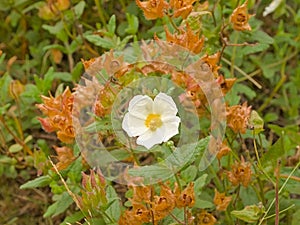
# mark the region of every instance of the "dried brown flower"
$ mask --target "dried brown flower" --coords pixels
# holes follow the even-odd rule
[[[75,159],[75,157],[72,149],[65,146],[64,147],[60,147],[54,146],[54,148],[57,154],[56,158],[58,159],[58,164],[57,162],[56,166],[58,170],[63,170],[67,168]]]
[[[233,24],[233,28],[238,31],[251,30],[251,28],[248,22],[249,18],[253,15],[249,15],[247,10],[248,0],[246,0],[245,3],[237,7],[233,12],[230,18],[231,23]]]
[[[186,24],[186,30],[180,29],[180,34],[171,34],[169,30],[166,28],[165,27],[166,37],[167,42],[176,44],[190,50],[191,51],[196,54],[200,53],[203,47],[204,43],[204,37],[203,35],[200,39],[199,37],[199,33],[194,33],[188,24]]]
[[[170,6],[173,8],[174,12],[174,17],[176,18],[180,16],[184,19],[188,18],[187,17],[191,12],[193,8],[193,3],[197,0],[170,0]]]
[[[232,165],[232,170],[227,172],[227,176],[230,182],[235,186],[241,184],[245,187],[247,187],[249,184],[251,180],[251,175],[252,175],[250,162],[249,164],[247,161],[246,163],[243,157],[241,157],[241,162],[234,162],[236,163]]]
[[[154,220],[157,221],[158,221],[164,218],[165,217],[174,209],[175,205],[175,198],[173,193],[169,186],[166,185],[162,183],[160,185],[161,190],[160,192],[160,196],[154,196],[154,200],[152,203],[152,211],[154,216]]]
[[[194,183],[189,183],[187,187],[182,191],[181,192],[177,183],[175,183],[174,192],[174,193],[176,200],[176,207],[180,208],[185,207],[193,207],[193,206],[195,203]]]
[[[251,112],[251,106],[247,107],[247,102],[246,102],[242,104],[244,105],[237,105],[229,107],[227,107],[227,125],[236,133],[240,132],[241,133],[245,133],[247,127]]]
[[[226,210],[228,206],[231,201],[232,197],[231,196],[227,196],[226,198],[225,193],[219,193],[215,188],[214,204],[216,205],[216,209],[220,211],[224,211]]]
[[[65,143],[73,143],[75,135],[72,120],[72,115],[73,103],[74,97],[68,87],[67,87],[64,92],[60,95],[54,98],[53,96],[47,97],[42,95],[43,104],[38,104],[37,106],[43,113],[43,114],[47,116],[46,118],[38,118],[41,123],[44,130],[50,132],[57,131],[57,135],[60,140]]]
[[[217,159],[220,160],[221,160],[222,157],[228,154],[231,150],[225,142],[223,142],[221,148],[218,152],[217,155]]]
[[[164,15],[164,14],[168,7],[168,3],[163,0],[150,0],[141,2],[140,0],[136,0],[136,4],[143,10],[145,18],[149,20],[153,20],[158,18],[162,18]]]
[[[200,225],[214,225],[217,221],[215,217],[211,214],[204,210],[199,214],[197,216],[197,221],[196,219],[197,223],[195,224]]]
[[[206,54],[206,55],[201,58],[202,61],[208,64],[211,70],[216,77],[218,76],[218,71],[221,67],[220,65],[219,67],[220,53],[221,52],[218,52],[214,54],[209,56],[209,55]]]

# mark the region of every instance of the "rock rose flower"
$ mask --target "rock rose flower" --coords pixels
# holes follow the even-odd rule
[[[129,104],[128,111],[125,115],[123,120],[122,125],[123,130],[125,130],[129,137],[138,137],[136,143],[145,147],[149,149],[155,145],[168,141],[172,137],[178,133],[178,129],[180,121],[180,118],[176,116],[178,110],[175,103],[171,97],[163,93],[159,93],[153,100],[147,95],[138,95],[132,98]]]

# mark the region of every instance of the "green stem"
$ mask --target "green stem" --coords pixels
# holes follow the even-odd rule
[[[268,68],[269,69],[277,66],[288,61],[294,57],[298,54],[298,50],[295,51],[291,54],[283,59],[277,62],[267,65],[266,64],[266,68]],[[262,69],[258,69],[248,75],[244,77],[238,79],[237,82],[240,82],[246,80],[255,76],[261,73],[262,71]]]
[[[231,64],[230,73],[233,78],[234,76],[234,72],[235,66],[234,68],[235,63],[236,49],[238,47],[234,46],[233,47],[231,58]],[[236,32],[234,38],[234,42],[233,42],[234,44],[238,42],[239,37],[239,33]]]
[[[99,2],[99,0],[94,0],[96,6],[98,11],[99,17],[102,23],[104,28],[107,29],[106,19],[105,18],[104,13],[101,6]]]
[[[287,178],[278,192],[279,195],[282,192],[286,185],[289,180],[294,173],[298,168],[300,166],[300,162],[298,162],[298,163],[293,169]],[[275,202],[275,197],[272,202],[270,204],[268,208],[264,214],[264,215],[261,219],[258,225],[264,224],[263,223],[263,221],[267,219],[267,215],[271,209]]]
[[[284,83],[286,81],[286,77],[287,76],[283,75],[280,80],[275,87],[269,96],[259,108],[257,111],[260,112],[264,110],[269,104],[275,95]]]

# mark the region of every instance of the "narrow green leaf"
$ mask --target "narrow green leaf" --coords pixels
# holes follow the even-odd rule
[[[85,1],[80,1],[79,3],[74,6],[74,10],[76,18],[79,18],[82,14],[84,10],[86,4]]]
[[[91,35],[85,35],[84,37],[90,42],[96,45],[97,46],[99,46],[106,49],[111,49],[115,47],[115,46],[112,41],[113,40],[111,40],[104,38],[101,37],[97,35],[89,34]]]
[[[12,153],[16,153],[22,150],[24,148],[19,144],[14,144],[9,147],[9,152]]]
[[[34,188],[47,186],[52,180],[50,176],[46,175],[44,176],[42,176],[30,181],[29,181],[26,183],[20,186],[20,189]]]
[[[138,18],[134,15],[127,13],[126,12],[126,17],[128,22],[128,26],[125,30],[126,33],[131,34],[136,34],[138,30],[139,24]]]
[[[109,35],[114,35],[116,27],[116,16],[114,15],[112,15],[109,21],[107,26],[108,30],[108,32],[111,34]]]

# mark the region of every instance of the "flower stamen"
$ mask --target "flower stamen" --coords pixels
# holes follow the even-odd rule
[[[146,119],[145,122],[146,127],[148,127],[151,131],[155,131],[155,130],[163,125],[161,118],[161,115],[159,114],[149,114]]]

